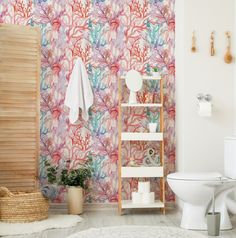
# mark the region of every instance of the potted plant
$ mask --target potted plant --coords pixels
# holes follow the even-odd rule
[[[92,176],[91,157],[85,164],[81,165],[76,169],[70,169],[68,168],[64,169],[60,169],[59,166],[52,166],[49,162],[45,161],[45,165],[47,169],[47,174],[48,182],[52,184],[56,184],[60,185],[67,186],[68,195],[67,198],[68,206],[68,210],[69,214],[79,214],[83,213],[83,195],[84,189],[87,189],[86,181]]]
[[[152,73],[153,77],[158,77],[159,79],[160,75],[158,67],[153,67],[153,72]]]
[[[156,117],[155,115],[148,107],[147,109],[147,115],[148,119],[149,123],[148,121],[149,132],[151,133],[155,133],[157,131],[157,127],[159,118],[159,113],[156,114]]]
[[[79,214],[83,213],[83,189],[87,189],[85,182],[87,179],[91,177],[91,171],[89,168],[85,167],[79,167],[81,168],[71,170],[65,169],[62,170],[61,177],[61,184],[65,186],[68,186],[68,208],[69,214]]]

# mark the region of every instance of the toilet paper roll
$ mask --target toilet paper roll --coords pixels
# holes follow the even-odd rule
[[[199,102],[199,116],[206,117],[211,117],[212,113],[212,103],[210,102]]]
[[[149,193],[150,191],[150,181],[140,182],[139,180],[138,185],[138,192],[141,193]]]
[[[149,192],[151,193],[143,193],[142,196],[142,203],[146,204],[150,204],[154,203],[155,199],[155,195],[154,192]]]
[[[142,202],[142,193],[134,192],[132,192],[132,203],[137,204],[143,203]]]

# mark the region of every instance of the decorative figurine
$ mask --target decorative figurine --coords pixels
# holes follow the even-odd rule
[[[195,31],[193,31],[192,38],[192,45],[191,50],[194,54],[195,53],[197,49],[196,46],[196,40]]]
[[[233,58],[231,52],[231,37],[230,32],[227,32],[225,33],[227,38],[228,44],[226,53],[224,57],[224,61],[228,64],[230,64],[232,62]]]
[[[152,148],[148,148],[146,154],[145,158],[144,156],[143,165],[146,166],[160,166],[160,157],[159,155],[155,155],[155,150]]]
[[[214,38],[214,30],[211,34],[210,41],[210,55],[213,56],[215,55]]]

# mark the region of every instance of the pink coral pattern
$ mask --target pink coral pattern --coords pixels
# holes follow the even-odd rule
[[[47,160],[56,165],[74,168],[85,161],[90,152],[93,157],[94,174],[89,184],[89,190],[86,195],[86,202],[116,202],[118,197],[117,161],[118,157],[118,133],[117,129],[118,107],[118,78],[130,69],[135,69],[144,74],[149,73],[152,67],[157,66],[164,77],[165,113],[165,150],[166,174],[175,170],[175,104],[174,95],[175,91],[174,32],[175,27],[174,0],[64,0],[2,0],[0,6],[0,23],[8,23],[26,25],[39,26],[42,34],[41,99],[41,130],[40,180],[42,185],[48,184],[43,161]],[[90,113],[90,118],[89,122],[80,121],[78,125],[70,125],[68,121],[68,113],[64,105],[65,94],[74,60],[79,56],[85,62],[95,97],[95,101]],[[124,129],[140,131],[140,122],[144,120],[145,115],[143,111],[136,110],[130,118],[124,118]],[[131,152],[123,145],[123,153],[127,158],[129,153],[134,154],[138,162],[144,156],[143,152],[148,146],[139,142],[132,145]],[[138,184],[136,180],[128,180],[123,183],[124,197],[128,198],[132,189]],[[57,188],[55,201],[60,202],[64,201],[65,188]],[[170,189],[166,189],[166,201],[172,201],[174,197]]]

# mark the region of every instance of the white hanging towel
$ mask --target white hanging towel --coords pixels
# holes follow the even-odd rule
[[[89,108],[92,106],[94,97],[93,98],[93,93],[85,66],[81,58],[79,57],[78,56],[74,65],[70,78],[66,93],[65,100],[65,105],[70,109],[69,113],[69,117],[70,123],[75,124],[79,117],[79,110],[81,107],[82,113],[82,118],[86,121],[87,121],[89,117],[88,112]]]

